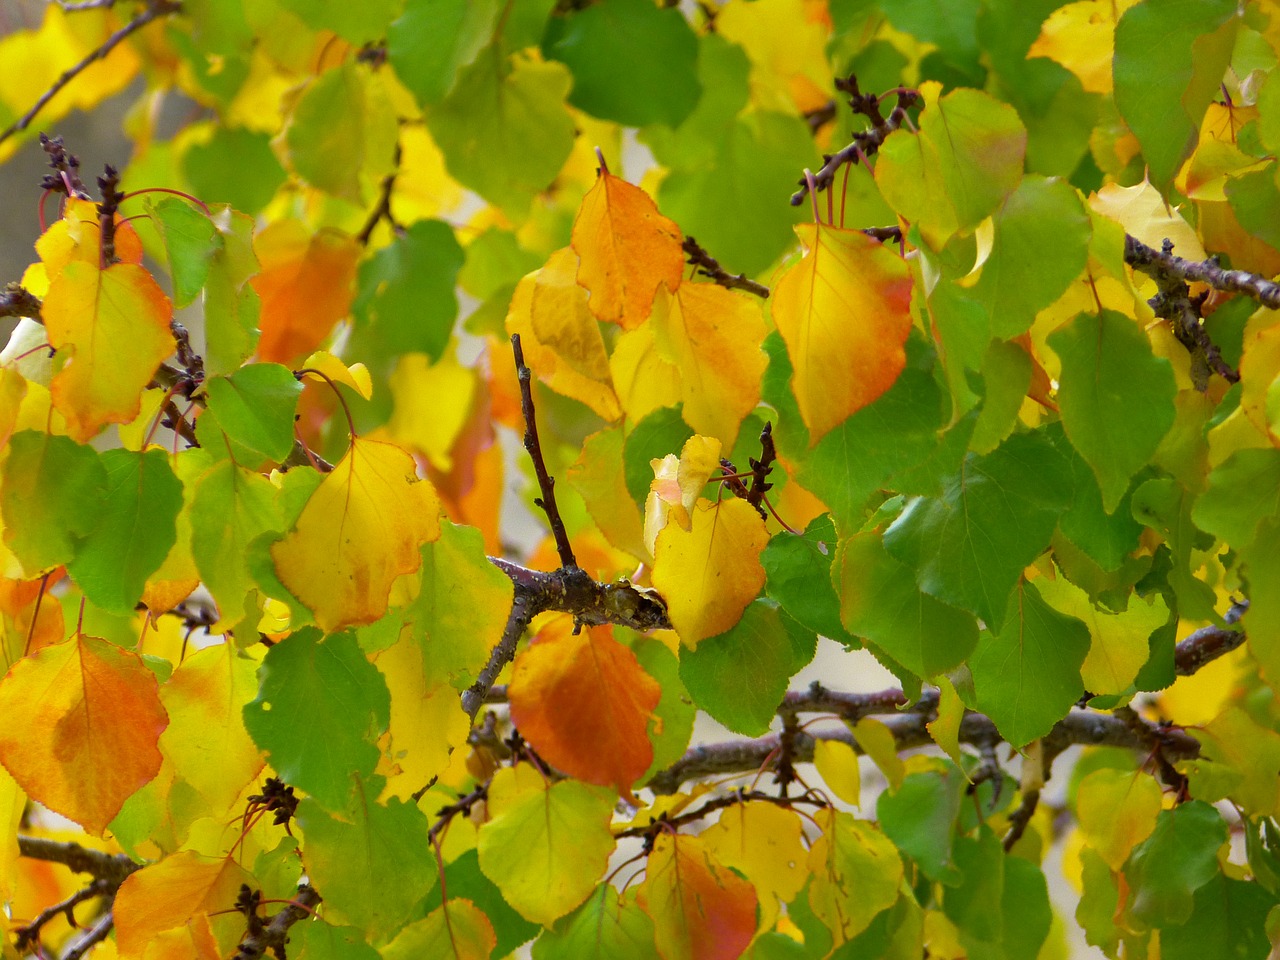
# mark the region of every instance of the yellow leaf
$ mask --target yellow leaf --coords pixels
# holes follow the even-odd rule
[[[795,228],[805,249],[804,256],[784,273],[775,286],[773,316],[793,364],[792,388],[809,431],[811,445],[853,413],[873,402],[893,384],[905,365],[904,345],[911,325],[910,304],[912,283],[905,263],[896,253],[859,231],[839,229],[825,224],[801,224]]]
[[[311,495],[291,532],[270,548],[279,580],[314,614],[317,623],[329,633],[353,624],[371,623],[385,614],[393,581],[399,576],[417,570],[421,561],[419,546],[439,536],[439,501],[429,482],[418,479],[412,456],[394,444],[356,438],[348,452]]]
[[[815,766],[830,790],[840,799],[856,807],[860,807],[860,773],[857,754],[852,747],[842,741],[830,739],[819,739],[815,742],[814,755]]]
[[[936,719],[927,723],[926,727],[934,741],[963,772],[963,767],[959,746],[959,731],[965,708],[950,679],[944,675],[934,678],[940,693]],[[966,779],[970,779],[966,773]]]
[[[760,346],[768,332],[757,300],[710,283],[681,283],[673,297],[659,288],[650,322],[660,355],[676,368],[685,421],[698,433],[718,438],[726,448],[733,448],[742,419],[756,407],[760,398],[760,382],[768,362]]]
[[[887,779],[892,789],[896,790],[901,784],[905,775],[904,763],[898,755],[896,742],[889,728],[881,722],[866,716],[850,728],[858,745],[875,763]]]
[[[645,505],[644,543],[651,557],[654,553],[657,536],[671,518],[687,533],[691,528],[691,513],[713,475],[719,473],[721,445],[719,440],[695,435],[686,442],[679,458],[670,454],[661,460],[653,459],[651,465],[655,473]]]
[[[1280,767],[1280,734],[1257,723],[1238,706],[1232,706],[1196,733],[1202,744],[1202,763],[1206,760],[1222,765],[1239,774],[1240,779],[1231,790],[1231,799],[1252,817],[1274,817],[1280,810],[1280,778],[1276,774]],[[1191,781],[1195,785],[1195,773]]]
[[[319,371],[333,381],[349,387],[367,401],[372,398],[372,381],[368,370],[362,362],[348,367],[337,357],[327,351],[316,351],[302,362],[299,369],[307,368]],[[304,378],[314,382],[323,379],[313,374],[307,374]]]
[[[684,645],[694,649],[700,640],[723,633],[737,623],[745,609],[764,584],[765,576],[759,557],[769,538],[763,519],[746,500],[734,499],[715,503],[700,501],[691,514],[691,529],[687,532],[670,522],[657,537],[652,582],[667,602],[670,618]]]
[[[506,322],[508,332],[520,334],[527,363],[540,379],[557,392],[581,401],[607,421],[619,419],[621,411],[613,388],[608,356],[598,323],[588,306],[588,293],[577,283],[578,259],[572,248],[566,247],[552,254],[545,265],[519,282],[511,302]]]
[[[703,838],[663,832],[658,835],[647,861],[645,881],[639,892],[640,901],[654,921],[658,954],[665,960],[736,960],[748,946],[756,929],[757,896],[752,885],[717,862]]]
[[[659,213],[651,198],[639,188],[604,171],[583,200],[572,230],[571,245],[580,258],[576,281],[590,293],[589,310],[601,321],[617,323],[627,330],[635,329],[648,317],[657,289],[664,284],[671,293],[679,286],[684,265],[681,232],[676,224]]]
[[[758,929],[771,929],[780,912],[779,904],[792,901],[803,888],[809,876],[806,868],[807,852],[803,843],[803,825],[797,812],[770,803],[750,801],[729,807],[721,815],[719,821],[701,834],[709,852],[722,864],[741,873],[755,888],[761,908]]]
[[[253,878],[230,858],[211,860],[189,851],[182,851],[131,874],[120,887],[113,906],[117,947],[122,958],[146,957],[152,940],[169,931],[176,931],[179,938],[191,922],[211,924],[223,953],[234,948],[237,936],[243,933],[243,917],[226,909],[236,899],[241,884],[253,882]]]
[[[834,94],[826,47],[831,32],[829,20],[805,0],[757,0],[757,2],[726,4],[718,11],[715,24],[716,33],[744,49],[751,61],[750,83],[753,103],[760,109],[792,114],[818,109],[828,102]]]
[[[1090,93],[1111,94],[1113,87],[1112,66],[1115,27],[1119,17],[1138,0],[1081,0],[1056,9],[1043,23],[1039,35],[1027,53],[1027,58],[1044,57],[1054,60],[1076,75],[1085,91]]]
[[[89,440],[107,423],[128,423],[138,414],[142,393],[162,361],[175,349],[169,326],[172,314],[171,304],[149,273],[137,264],[117,263],[104,270],[82,260],[70,261],[51,282],[42,310],[50,344],[58,350],[64,364],[54,378],[51,389],[54,407],[66,417],[70,434],[81,443]]]
[[[467,422],[479,384],[476,370],[461,366],[452,350],[433,365],[425,354],[411,353],[400,357],[390,378],[390,387],[395,400],[395,408],[386,429],[391,438],[421,452],[435,469],[447,472],[453,468],[452,449]]]
[[[1092,210],[1121,224],[1127,232],[1145,244],[1159,250],[1165,238],[1173,241],[1175,254],[1189,260],[1204,260],[1206,253],[1195,231],[1176,209],[1169,206],[1156,188],[1145,180],[1128,188],[1109,182],[1088,199]]]
[[[497,939],[489,918],[469,900],[450,896],[448,901],[423,918],[404,927],[380,953],[384,960],[418,960],[422,958],[452,958],[456,960],[487,960],[497,945]]]
[[[616,342],[610,360],[610,366],[616,395],[626,416],[633,422],[637,422],[656,409],[680,403],[682,397],[679,370],[664,357],[655,339],[655,331],[652,324],[644,324],[637,329],[623,334]]]
[[[1081,781],[1077,793],[1076,810],[1080,829],[1087,842],[1113,870],[1120,870],[1134,847],[1154,831],[1157,817],[1162,807],[1162,792],[1158,783],[1150,776],[1140,771],[1124,771],[1116,769],[1101,769],[1090,774]]]

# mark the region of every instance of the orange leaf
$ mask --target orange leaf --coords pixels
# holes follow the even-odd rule
[[[315,350],[326,338],[336,323],[346,315],[355,293],[354,282],[361,247],[354,239],[338,231],[327,228],[313,234],[301,223],[294,219],[274,222],[255,238],[254,248],[263,269],[249,281],[261,299],[259,357],[261,361],[288,363]]]
[[[62,218],[50,226],[36,242],[36,249],[43,263],[47,279],[52,280],[58,276],[69,262],[77,260],[99,266],[101,262],[101,231],[95,202],[72,198],[67,200]],[[121,220],[118,214],[115,222],[114,243],[115,255],[118,261],[130,264],[141,264],[143,253],[141,242],[131,225]]]
[[[571,619],[565,616],[552,621],[515,660],[508,694],[512,719],[525,737],[549,763],[571,776],[593,784],[615,787],[626,795],[635,781],[649,768],[653,754],[646,727],[661,694],[659,684],[641,668],[631,649],[614,640],[610,626],[588,627],[575,636]],[[563,709],[564,704],[572,704],[572,710]]]
[[[52,381],[53,406],[66,417],[70,434],[81,443],[91,439],[104,424],[130,422],[140,411],[141,395],[162,361],[175,349],[170,330],[171,304],[150,274],[138,264],[119,263],[100,271],[95,263],[73,260],[52,280],[42,310],[49,341],[65,362]]]
[[[571,246],[581,259],[576,281],[590,292],[589,309],[600,321],[613,322],[630,331],[647,319],[658,287],[664,284],[671,293],[679,286],[684,265],[681,230],[675,223],[659,213],[651,198],[641,189],[604,171],[584,198],[572,230]]]
[[[373,623],[385,614],[393,581],[400,575],[417,571],[421,562],[419,547],[439,536],[439,501],[430,483],[417,477],[413,456],[394,444],[358,438],[352,441],[349,451],[313,492],[291,532],[270,548],[280,582],[314,613],[317,624],[330,633],[348,625]]]
[[[169,721],[159,698],[156,678],[136,654],[101,639],[79,635],[68,641],[49,646],[17,662],[0,683],[0,715],[7,719],[0,729],[0,760],[23,789],[33,798],[82,825],[90,834],[101,835],[127,799],[157,775],[163,760],[156,743]]]
[[[193,941],[198,943],[206,939],[195,931],[211,923],[224,955],[235,944],[237,929],[243,933],[244,917],[228,909],[235,901],[242,882],[257,886],[252,877],[230,858],[212,860],[191,851],[181,851],[130,875],[119,888],[113,907],[118,953],[123,958],[149,956],[148,948],[152,940],[167,932],[191,928]],[[230,935],[230,944],[221,942]],[[186,938],[179,932],[179,941]]]
[[[670,618],[684,645],[694,648],[701,639],[723,633],[737,623],[746,607],[764,585],[765,575],[759,557],[769,538],[763,519],[747,501],[733,498],[715,504],[701,500],[691,513],[691,529],[687,532],[678,524],[668,523],[657,537],[652,582],[667,602]]]
[[[910,305],[912,283],[905,262],[888,248],[855,230],[845,230],[822,224],[802,224],[794,227],[806,250],[803,257],[786,271],[774,288],[773,318],[786,344],[794,369],[792,387],[810,434],[811,445],[853,413],[878,399],[895,381],[905,365],[904,345],[911,326]]]
[[[638,895],[654,921],[657,950],[664,960],[734,960],[744,952],[756,930],[757,895],[752,884],[720,865],[708,851],[702,838],[664,833],[659,834],[647,861],[645,881]]]

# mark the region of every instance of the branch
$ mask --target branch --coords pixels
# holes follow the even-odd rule
[[[395,183],[398,176],[402,158],[402,149],[398,141],[394,151],[393,170],[382,179],[380,187],[379,201],[356,237],[361,246],[367,246],[374,230],[379,222],[385,219],[395,232],[400,232],[402,228],[393,217],[391,209],[391,198]],[[382,52],[385,58],[385,46]]]
[[[1174,255],[1169,251],[1158,251],[1133,237],[1126,235],[1124,258],[1127,264],[1153,277],[1161,274],[1187,281],[1204,283],[1215,289],[1226,292],[1241,293],[1272,309],[1280,309],[1280,284],[1241,270],[1223,269],[1214,257],[1204,261],[1190,261]]]
[[[489,660],[481,671],[477,679],[462,695],[462,706],[472,723],[488,695],[499,674],[514,657],[517,645],[529,623],[538,613],[545,609],[546,594],[541,594],[516,581],[514,599],[501,639],[491,652]]]
[[[0,143],[26,129],[45,106],[65,87],[81,73],[97,60],[103,59],[121,42],[156,19],[181,10],[182,6],[180,0],[149,0],[145,9],[109,37],[77,64],[64,71],[27,112],[0,134]]]
[[[715,283],[728,289],[740,289],[766,300],[771,294],[769,287],[748,278],[742,273],[732,275],[703,249],[691,235],[683,240],[682,248],[688,259],[689,264],[697,267],[699,273],[712,279]]]
[[[296,898],[268,921],[260,933],[251,934],[241,941],[234,956],[234,960],[260,960],[269,949],[279,958],[285,957],[285,945],[288,941],[287,932],[292,925],[312,915],[315,907],[321,903],[322,898],[308,883],[299,887]]]
[[[111,854],[85,847],[73,842],[64,842],[18,834],[19,856],[63,864],[76,873],[84,873],[117,886],[143,865],[122,854]]]

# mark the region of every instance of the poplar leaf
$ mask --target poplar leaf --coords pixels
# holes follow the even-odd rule
[[[156,678],[137,655],[101,639],[78,634],[69,640],[48,646],[15,663],[0,683],[0,713],[10,719],[0,730],[0,760],[27,794],[51,809],[81,824],[90,834],[102,835],[128,798],[156,776],[163,761],[157,743],[169,720],[158,694]]]
[[[217,956],[234,948],[238,934],[243,934],[243,917],[235,913],[226,914],[227,903],[234,903],[242,884],[253,884],[253,878],[231,858],[210,859],[187,849],[148,865],[129,875],[121,885],[113,903],[117,950],[124,960],[154,956],[149,946],[167,933],[180,939],[170,941],[178,945],[188,936],[199,936],[193,928],[203,928],[206,936],[219,935]]]
[[[439,537],[439,501],[430,483],[417,477],[413,457],[394,444],[355,438],[345,456],[314,491],[289,534],[270,548],[279,580],[312,611],[318,624],[329,632],[349,625],[372,623],[385,615],[393,581],[399,576],[419,569],[421,544]]]
[[[1081,780],[1076,792],[1076,814],[1084,839],[1114,871],[1121,870],[1134,847],[1148,838],[1155,829],[1157,817],[1162,808],[1160,783],[1141,770],[1100,769],[1090,773]]]
[[[844,230],[820,223],[795,226],[804,248],[804,256],[787,270],[775,285],[772,312],[793,366],[792,389],[810,435],[810,447],[850,415],[875,401],[892,386],[907,363],[904,347],[911,325],[910,306],[912,283],[905,262],[890,249],[858,231]]]
[[[737,960],[750,942],[757,928],[757,897],[753,886],[717,861],[703,838],[664,832],[658,835],[647,861],[645,881],[639,892],[640,900],[654,921],[657,952],[665,960]]]

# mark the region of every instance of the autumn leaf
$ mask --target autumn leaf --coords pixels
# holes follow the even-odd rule
[[[686,442],[679,457],[670,454],[661,460],[650,461],[655,473],[645,505],[644,541],[650,556],[654,553],[657,537],[669,521],[674,521],[687,533],[691,528],[691,513],[712,477],[719,474],[722,445],[718,439],[695,435]]]
[[[163,757],[156,745],[169,720],[157,692],[157,680],[138,655],[101,639],[78,634],[70,640],[47,647],[17,662],[0,683],[0,713],[9,719],[0,731],[0,760],[29,796],[82,825],[91,834],[101,835],[129,797],[158,774]]]
[[[67,264],[73,261],[81,261],[101,268],[102,262],[100,219],[94,202],[80,198],[68,198],[61,218],[50,226],[36,242],[36,249],[41,259],[47,280],[51,281],[61,273]],[[143,256],[142,244],[132,225],[124,221],[117,215],[114,234],[115,256],[118,261],[129,264],[140,264]]]
[[[659,285],[674,293],[679,285],[684,264],[679,227],[658,212],[651,198],[642,190],[603,170],[596,183],[584,198],[572,230],[572,247],[580,259],[576,281],[590,292],[589,309],[600,321],[619,323],[626,331],[638,327],[649,315]]]
[[[609,626],[589,627],[574,635],[571,619],[563,617],[551,622],[515,660],[508,694],[513,719],[523,735],[549,763],[572,776],[594,784],[611,786],[628,795],[635,780],[649,768],[653,748],[647,735],[647,722],[661,695],[658,685],[639,665],[632,651],[615,640]],[[561,704],[574,704],[572,712],[560,709]]]
[[[451,898],[425,917],[405,927],[392,942],[380,951],[384,960],[415,960],[426,957],[452,958],[452,960],[488,960],[498,941],[489,918],[468,899]]]
[[[860,232],[819,224],[802,224],[795,228],[804,246],[804,256],[784,273],[775,286],[772,315],[784,340],[794,369],[792,388],[813,444],[853,413],[876,400],[892,385],[905,366],[904,345],[911,326],[910,305],[912,284],[905,262],[888,248]]]
[[[316,621],[327,631],[375,621],[386,612],[392,584],[398,576],[415,571],[420,566],[419,546],[439,536],[439,502],[429,482],[418,479],[412,456],[394,444],[356,438],[347,453],[312,494],[290,533],[270,549],[280,581],[315,614]]]
[[[762,929],[771,928],[782,903],[790,903],[800,892],[808,879],[801,817],[795,811],[770,803],[751,801],[733,805],[723,812],[719,820],[699,836],[706,843],[708,852],[726,867],[736,870],[755,887],[760,907]],[[819,745],[834,741],[818,741]],[[851,752],[847,745],[839,744]]]
[[[809,851],[808,866],[814,877],[809,889],[809,904],[814,913],[831,932],[836,945],[843,944],[865,930],[877,914],[891,906],[897,898],[904,871],[898,851],[891,841],[873,824],[856,820],[850,814],[829,809],[817,812],[816,819],[824,831],[813,843]]]

